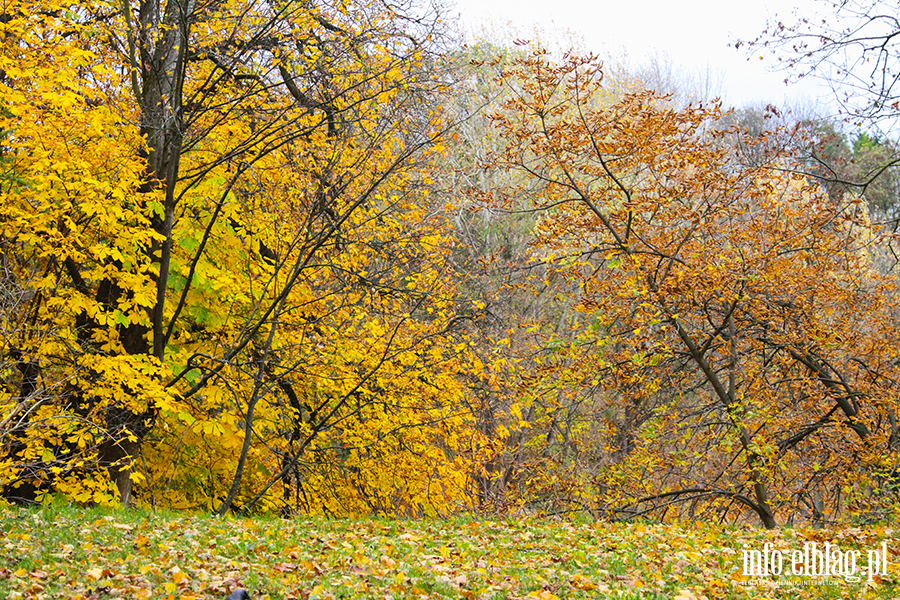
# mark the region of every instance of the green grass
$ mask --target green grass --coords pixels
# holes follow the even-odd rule
[[[565,598],[676,598],[680,600],[732,598],[897,598],[900,591],[893,578],[900,565],[898,533],[883,527],[815,530],[781,529],[770,533],[760,529],[685,525],[618,524],[553,520],[410,520],[234,519],[186,514],[86,509],[59,504],[40,508],[0,508],[0,598],[154,598],[222,598],[237,584],[249,589],[253,599],[359,599],[482,598],[486,599]],[[761,585],[742,577],[742,549],[761,549],[766,542],[785,550],[794,550],[813,540],[820,548],[825,542],[860,551],[859,571],[864,569],[868,550],[888,544],[888,576],[855,582],[833,576],[824,583],[801,577],[787,578],[767,577]]]

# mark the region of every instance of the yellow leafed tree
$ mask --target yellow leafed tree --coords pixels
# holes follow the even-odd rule
[[[118,2],[9,2],[0,20],[0,219],[4,282],[0,414],[0,488],[7,499],[39,500],[59,491],[82,502],[128,502],[135,484],[140,501],[227,511],[236,508],[350,514],[364,512],[442,513],[467,503],[475,440],[463,374],[473,368],[463,329],[445,225],[432,209],[424,174],[438,149],[442,125],[432,106],[439,82],[429,70],[431,42],[441,33],[434,13],[408,14],[388,5],[125,0]]]

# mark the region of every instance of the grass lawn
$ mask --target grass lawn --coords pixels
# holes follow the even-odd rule
[[[895,583],[900,565],[900,535],[890,528],[784,529],[768,532],[760,529],[688,525],[629,524],[542,519],[484,520],[469,517],[446,520],[412,520],[232,519],[189,514],[89,509],[56,505],[39,508],[0,508],[0,598],[155,599],[223,598],[238,584],[248,589],[253,599],[387,599],[462,598],[466,599],[649,598],[688,600],[731,598],[898,598],[900,587]],[[782,557],[782,576],[744,576],[744,551],[764,551],[768,542],[770,565]],[[831,553],[829,578],[792,574],[807,563],[791,563],[806,550],[822,551],[827,543]],[[878,569],[870,574],[870,563],[877,560]]]

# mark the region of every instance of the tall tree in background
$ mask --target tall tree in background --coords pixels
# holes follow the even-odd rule
[[[895,222],[900,215],[900,175],[892,166],[900,155],[897,149],[897,144],[886,137],[863,133],[856,135],[852,142],[852,156],[847,166],[845,179],[854,182],[861,182],[860,191],[867,201],[874,221]]]
[[[447,145],[447,159],[440,164],[445,172],[438,179],[451,207],[459,246],[456,256],[461,269],[466,273],[465,288],[474,302],[473,342],[487,369],[476,381],[480,429],[490,442],[489,460],[478,478],[481,508],[505,510],[519,505],[534,480],[557,486],[570,477],[568,431],[582,418],[580,402],[561,402],[567,396],[564,386],[549,387],[522,400],[524,382],[533,382],[542,343],[548,338],[569,339],[572,321],[578,318],[573,297],[578,283],[548,274],[545,263],[533,252],[533,230],[539,214],[532,210],[531,198],[541,193],[544,183],[523,173],[508,170],[489,159],[502,149],[504,141],[491,126],[491,115],[502,110],[518,93],[502,76],[516,61],[526,57],[528,50],[519,45],[485,40],[446,55],[451,80],[443,109],[459,123]],[[638,77],[624,70],[610,68],[602,102],[611,105],[639,85]],[[481,201],[501,194],[513,188],[518,194],[505,205]],[[537,440],[545,440],[539,446],[544,455],[544,464],[537,469],[533,460]],[[556,46],[578,41],[567,39],[554,41]]]

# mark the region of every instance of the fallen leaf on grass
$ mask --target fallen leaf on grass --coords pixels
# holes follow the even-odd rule
[[[86,571],[86,575],[90,578],[94,580],[99,580],[105,577],[109,577],[113,575],[113,573],[111,570],[104,568],[93,568]]]

